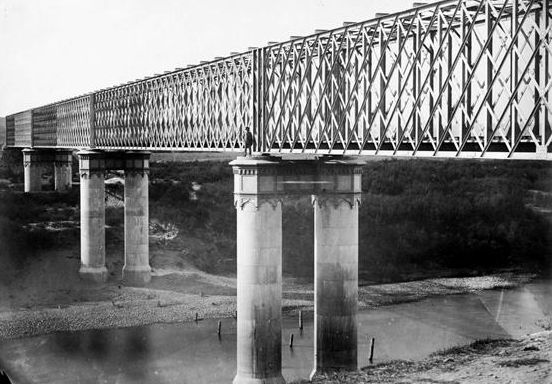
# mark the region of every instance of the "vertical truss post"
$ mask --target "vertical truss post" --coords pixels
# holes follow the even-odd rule
[[[428,111],[429,129],[428,131],[434,133],[434,116],[430,115],[434,107],[434,93],[435,89],[434,80],[434,69],[428,66],[429,86],[428,92],[429,94],[429,107]],[[435,55],[434,47],[435,41],[435,31],[430,31],[430,37],[431,45],[429,48],[429,62],[433,63]],[[420,137],[419,143],[423,142],[423,137]],[[421,130],[421,134],[423,134],[423,130]]]
[[[540,104],[539,95],[540,91],[539,88],[541,84],[541,52],[537,52],[534,62],[534,77],[535,81],[534,96],[534,101],[535,105]],[[541,145],[544,143],[544,127],[541,123],[540,118],[540,109],[542,108],[537,108],[534,117],[534,126],[533,131]],[[534,15],[535,19],[535,23],[537,27],[535,30],[534,39],[534,48],[535,50],[539,41],[539,32],[538,30],[542,28],[541,21],[541,14],[540,10],[536,10]],[[547,0],[543,0],[543,4],[547,2]]]
[[[452,97],[453,93],[452,83],[454,78],[451,76],[447,84],[447,99],[446,103],[447,109],[447,121],[451,122],[454,116],[452,116],[453,106],[453,101]],[[448,32],[447,41],[447,70],[449,74],[454,70],[452,66],[453,62],[453,51],[452,30]],[[454,19],[451,18],[449,22],[452,24],[454,23]],[[453,132],[453,126],[455,125],[451,125],[451,131]],[[444,136],[448,132],[443,132]]]
[[[413,63],[414,67],[413,75],[413,92],[412,96],[414,101],[416,100],[416,96],[419,94],[421,83],[421,64],[422,56],[423,55],[419,54],[416,59],[416,53],[424,48],[421,43],[421,37],[422,33],[420,20],[418,17],[416,20],[417,25],[415,34],[413,37],[413,48],[414,56],[416,61]],[[412,121],[413,121],[412,125],[414,133],[414,138],[417,146],[421,137],[421,126],[420,122],[419,107],[417,102],[413,106],[414,109]]]
[[[362,86],[356,88],[354,95],[350,95],[354,98],[354,120],[358,119],[360,113],[359,106],[359,96]],[[355,47],[353,47],[354,51],[354,79],[358,79],[360,75],[359,64],[359,60],[358,49]],[[358,134],[358,132],[363,130],[363,127],[359,125],[356,129],[357,129],[357,136],[361,141],[363,137],[362,134]],[[354,133],[350,132],[353,137]],[[346,93],[349,94],[349,91]]]
[[[294,118],[296,123],[292,123],[292,130],[295,125],[297,130],[293,133],[293,137],[303,137],[301,126],[299,124],[301,116],[303,109],[302,110],[303,105],[302,100],[302,90],[299,86],[301,82],[301,78],[304,76],[304,72],[303,61],[298,60],[296,64],[300,67],[297,70],[297,79],[298,85],[296,97],[297,98],[295,111]],[[293,144],[293,139],[292,142]]]
[[[95,148],[96,140],[95,113],[95,93],[91,93],[89,96],[89,123],[90,125],[89,130],[90,134],[89,139],[89,145],[90,149]]]
[[[461,78],[462,86],[465,86],[468,76],[469,76],[467,63],[468,61],[467,53],[469,49],[469,43],[468,41],[464,47],[462,54],[463,58],[461,65]],[[467,120],[467,100],[465,96],[458,102],[462,102],[463,108],[462,107],[460,126],[460,130],[459,134],[460,140],[464,140],[464,130],[466,126]],[[465,41],[468,39],[467,33],[468,27],[466,26],[467,21],[466,11],[464,7],[461,11],[461,18],[460,31],[462,40]]]
[[[492,60],[493,50],[493,40],[492,35],[493,27],[491,6],[489,0],[486,1],[485,8],[485,27],[487,34],[487,38],[489,42],[486,53],[487,57],[486,63],[486,84],[488,95],[487,99],[485,100],[486,106],[486,118],[484,138],[485,146],[492,135],[493,128],[492,125],[493,121],[492,117],[493,99],[492,85],[493,77],[493,64]]]
[[[474,71],[472,58],[473,52],[472,48],[473,46],[473,34],[466,29],[466,34],[467,44],[465,45],[466,49],[466,58],[467,66],[466,77],[465,82]],[[465,94],[466,108],[466,116],[467,120],[471,119],[473,114],[472,91],[472,85],[468,84]],[[465,130],[464,135],[466,136],[470,134],[470,130]],[[474,23],[474,21],[471,22]]]
[[[385,84],[388,79],[386,79],[386,50],[385,37],[382,26],[380,26],[379,35],[380,54],[381,59],[380,70],[380,97],[381,101],[380,108],[380,117],[379,138],[380,142],[384,141],[385,139],[383,135],[385,131],[386,109],[386,105]]]
[[[307,136],[309,126],[312,126],[313,122],[312,117],[312,107],[313,89],[315,85],[312,78],[312,68],[314,64],[314,57],[309,64],[305,62],[305,68],[306,84],[307,86],[305,91],[306,93],[305,107],[306,111],[305,115],[306,119],[304,133],[305,147],[307,147],[311,138]],[[311,49],[315,50],[315,46]]]
[[[371,79],[373,74],[372,71],[372,46],[370,45],[366,46],[366,38],[364,38],[364,48],[363,52],[368,56],[366,67],[366,76],[364,77],[363,92],[365,95],[368,90],[368,94],[366,95],[367,115],[363,129],[363,136],[362,140],[365,140],[364,136],[368,136],[371,134],[366,130],[370,127],[365,123],[372,121],[372,89],[369,89],[369,79]],[[360,148],[361,150],[364,148]]]
[[[404,36],[401,30],[402,24],[397,27],[397,39],[396,43],[397,49],[397,60],[398,64],[397,79],[397,85],[400,90],[402,86],[402,76],[401,57],[402,53],[400,49],[406,36]],[[397,101],[399,113],[397,113],[397,130],[395,134],[396,141],[396,145],[399,145],[398,139],[402,136],[401,111],[401,101],[399,92],[397,90],[397,95],[398,99]]]
[[[519,68],[517,48],[518,48],[518,38],[513,36],[518,26],[518,20],[519,8],[518,0],[513,0],[511,20],[511,32],[512,36],[515,40],[510,53],[511,55],[510,89],[513,93],[518,80],[518,75]],[[516,135],[519,129],[518,124],[517,108],[518,96],[517,98],[517,91],[512,101],[510,108],[510,137],[511,143],[515,143]]]
[[[542,145],[547,145],[551,133],[550,118],[551,112],[547,109],[545,104],[548,103],[549,107],[552,107],[552,100],[551,96],[552,92],[547,88],[551,76],[550,71],[550,61],[551,53],[547,51],[546,47],[543,45],[541,49],[544,57],[544,78],[542,84],[542,88],[546,90],[545,94],[543,96],[543,136]],[[551,23],[550,16],[550,0],[543,0],[543,13],[541,22],[543,31],[547,31],[547,35],[543,37],[545,42],[550,45],[551,41],[549,27]]]
[[[336,100],[335,104],[336,108],[335,113],[336,122],[335,131],[332,135],[332,147],[339,137],[340,132],[344,141],[343,145],[345,150],[345,144],[347,141],[348,129],[349,131],[348,122],[349,119],[343,117],[348,112],[344,109],[347,104],[346,95],[348,95],[347,88],[348,69],[346,66],[346,61],[348,56],[347,47],[341,49],[337,56],[337,62],[335,66],[335,73],[334,78],[337,83],[335,96]],[[343,127],[338,125],[341,121],[345,122]],[[347,38],[344,34],[343,38]],[[341,81],[342,77],[344,81]]]
[[[251,60],[252,82],[251,86],[252,90],[252,96],[251,100],[252,106],[252,134],[254,135],[256,143],[254,150],[257,151],[264,152],[267,150],[266,145],[264,127],[264,110],[265,106],[264,99],[264,81],[265,77],[264,62],[264,48],[253,50]]]
[[[30,125],[29,132],[30,148],[33,148],[34,144],[34,121],[35,121],[34,114],[34,109],[31,109],[29,113],[30,115]]]
[[[443,101],[442,97],[438,97],[438,107],[436,111],[437,113],[437,130],[433,133],[436,143],[440,141],[442,130],[443,105]],[[437,94],[440,95],[443,87],[443,51],[442,49],[437,60],[438,64],[437,69],[438,79],[437,90]],[[438,18],[437,30],[438,40],[437,42],[438,46],[442,46],[444,38],[443,33],[443,14],[440,14]]]

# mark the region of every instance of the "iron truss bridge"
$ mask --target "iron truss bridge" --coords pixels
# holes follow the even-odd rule
[[[25,111],[7,117],[7,145],[13,147],[58,148],[95,148],[109,150],[135,149],[155,151],[237,151],[243,148],[244,127],[250,126],[256,138],[256,151],[267,153],[350,154],[400,156],[541,159],[552,159],[552,75],[551,71],[552,41],[550,0],[450,0],[429,4],[415,4],[413,9],[394,14],[379,14],[373,19],[357,23],[346,23],[340,28],[315,33],[233,55]]]

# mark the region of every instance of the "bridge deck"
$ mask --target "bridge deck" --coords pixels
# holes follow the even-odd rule
[[[238,151],[243,147],[243,133],[246,126],[252,127],[258,151],[274,153],[366,154],[393,156],[467,157],[530,159],[552,159],[552,119],[552,42],[550,1],[544,0],[447,0],[357,23],[347,23],[342,27],[268,46],[25,111],[7,117],[7,144],[11,147],[61,148],[142,149],[153,151]]]

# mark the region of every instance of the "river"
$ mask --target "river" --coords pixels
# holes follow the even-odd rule
[[[0,364],[18,383],[55,384],[72,383],[157,383],[161,384],[184,383],[230,383],[235,375],[236,363],[236,324],[234,319],[207,319],[196,323],[174,324],[159,324],[139,327],[71,332],[66,332],[7,341],[0,345]],[[422,301],[392,305],[358,312],[359,366],[367,365],[371,338],[375,338],[375,363],[397,359],[421,359],[433,352],[485,338],[516,338],[526,334],[541,331],[552,313],[552,280],[540,279],[516,289],[489,290],[466,294],[433,297]],[[284,317],[282,339],[283,374],[287,381],[308,377],[313,367],[313,325],[312,316],[305,318],[304,330],[299,331],[297,317]],[[221,337],[217,336],[217,323],[222,320]],[[294,333],[294,347],[289,348],[289,336]]]

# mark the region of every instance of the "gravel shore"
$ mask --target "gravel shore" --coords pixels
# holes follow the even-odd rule
[[[432,383],[510,384],[552,383],[552,331],[545,331],[526,336],[519,340],[488,340],[478,341],[466,346],[456,347],[446,351],[435,353],[428,358],[418,362],[404,361],[397,361],[365,367],[356,372],[336,372],[315,377],[313,381],[302,380],[291,384],[335,384],[372,383],[403,384]]]
[[[158,323],[173,323],[193,321],[196,315],[200,318],[234,317],[236,310],[236,297],[232,295],[218,295],[192,294],[158,289],[123,287],[114,291],[116,295],[110,300],[90,301],[68,305],[43,308],[1,308],[0,313],[0,341],[4,340],[63,331],[136,326]],[[402,302],[420,300],[431,296],[466,293],[476,290],[502,287],[511,288],[530,281],[535,275],[505,273],[488,276],[460,278],[432,279],[410,282],[359,287],[359,308],[369,308]],[[299,308],[313,310],[313,293],[312,286],[296,286],[292,284],[285,284],[282,304],[284,311],[293,311]]]

